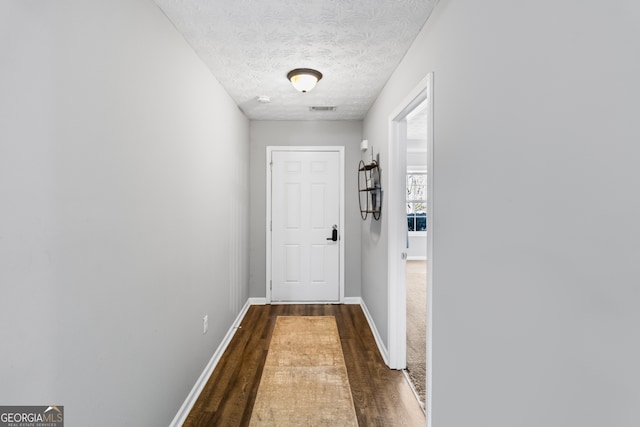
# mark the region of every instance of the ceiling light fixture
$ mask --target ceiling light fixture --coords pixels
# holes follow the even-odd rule
[[[301,92],[304,93],[313,89],[318,81],[322,78],[322,73],[314,69],[302,68],[292,70],[287,74],[287,78],[289,79],[294,87]]]

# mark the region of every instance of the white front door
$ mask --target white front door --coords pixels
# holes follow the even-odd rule
[[[340,153],[336,151],[272,151],[271,156],[271,247],[271,302],[290,302],[294,301],[307,302],[340,302],[340,244],[339,239],[341,234],[340,213]]]

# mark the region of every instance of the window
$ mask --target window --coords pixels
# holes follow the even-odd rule
[[[407,209],[407,220],[408,230],[412,232],[425,232],[427,228],[426,195],[426,183],[427,177],[425,173],[409,173],[407,176],[406,187],[407,195],[406,199]]]

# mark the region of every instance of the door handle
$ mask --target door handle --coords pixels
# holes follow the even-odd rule
[[[333,225],[332,236],[326,239],[326,240],[330,240],[335,242],[336,241],[338,240],[338,234],[337,225]]]

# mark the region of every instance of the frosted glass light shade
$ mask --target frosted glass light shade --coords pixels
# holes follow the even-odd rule
[[[295,88],[301,92],[305,93],[314,88],[317,82],[322,78],[322,74],[317,70],[301,68],[302,69],[295,69],[289,72],[287,76],[290,81]]]

